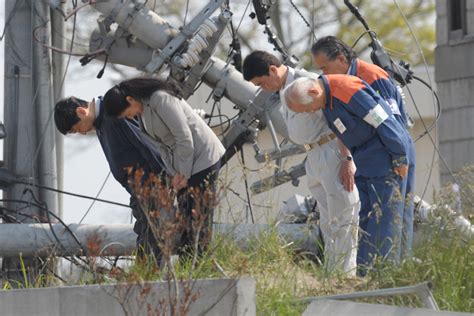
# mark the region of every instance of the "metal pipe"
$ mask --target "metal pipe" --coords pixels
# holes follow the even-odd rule
[[[459,214],[446,205],[441,206],[434,204],[432,205],[426,202],[416,195],[414,198],[415,208],[415,214],[418,220],[424,223],[438,225],[442,224],[444,219],[444,221],[449,220],[454,226],[464,237],[469,239],[474,237],[474,225],[467,219],[463,216]]]
[[[165,20],[157,14],[141,4],[137,3],[134,1],[128,1],[116,0],[114,1],[108,0],[95,2],[92,6],[106,16],[106,17],[111,16],[115,22],[132,34],[141,39],[144,43],[153,48],[163,48],[178,32]]]
[[[132,224],[110,225],[102,225],[72,224],[68,225],[69,230],[59,223],[50,224],[8,224],[0,225],[0,257],[26,256],[47,255],[53,254],[59,256],[73,255],[106,256],[118,256],[131,255],[136,247],[135,242],[136,238]],[[276,226],[263,224],[214,224],[214,232],[235,240],[238,244],[245,246],[249,238],[258,236],[262,233],[274,230],[287,241],[300,249],[313,253],[317,253],[317,246],[319,242],[319,228],[301,224],[281,224]]]

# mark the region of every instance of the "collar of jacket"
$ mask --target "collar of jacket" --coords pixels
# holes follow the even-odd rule
[[[101,104],[101,106],[97,107],[96,105],[95,109],[96,111],[99,110],[99,114],[98,114],[96,119],[93,124],[98,131],[100,129],[104,118],[105,112],[103,109],[102,101],[102,97],[98,97],[97,99]]]

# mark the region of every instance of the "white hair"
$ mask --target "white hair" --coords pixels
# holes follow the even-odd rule
[[[303,105],[309,105],[313,102],[313,98],[309,94],[309,90],[316,84],[316,80],[312,78],[302,77],[304,78],[299,78],[295,80],[289,85],[284,89],[283,94],[287,104],[291,104],[296,103]]]

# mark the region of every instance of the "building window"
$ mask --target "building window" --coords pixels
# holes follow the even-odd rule
[[[467,32],[466,25],[466,0],[448,0],[448,11],[449,19],[448,21],[449,25],[449,29],[450,39],[460,39],[465,36]]]

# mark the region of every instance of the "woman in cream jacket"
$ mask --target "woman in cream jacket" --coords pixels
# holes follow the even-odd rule
[[[174,87],[162,80],[153,78],[137,78],[124,81],[110,89],[104,96],[104,105],[107,115],[118,118],[137,118],[141,129],[150,136],[158,148],[162,158],[172,177],[171,183],[178,193],[178,199],[181,211],[185,218],[187,226],[183,234],[182,241],[179,246],[182,251],[193,245],[193,241],[198,233],[192,231],[192,210],[196,208],[193,196],[189,192],[189,187],[198,188],[200,192],[208,191],[215,194],[216,188],[216,182],[220,166],[220,160],[226,150],[216,135],[209,127],[193,110],[189,104],[178,96],[178,91]],[[206,248],[211,236],[213,210],[211,206],[201,207],[201,216],[205,216],[206,223],[199,237],[199,253]]]

